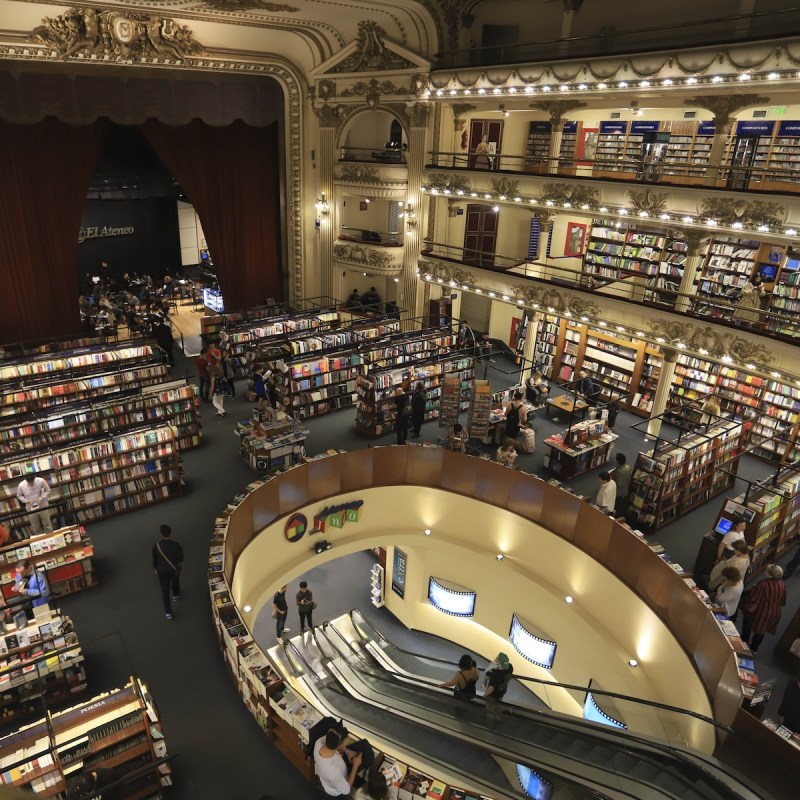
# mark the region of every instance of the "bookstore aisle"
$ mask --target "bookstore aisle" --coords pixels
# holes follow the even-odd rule
[[[123,684],[133,673],[147,682],[160,708],[171,753],[175,753],[172,800],[254,800],[268,792],[280,800],[318,798],[316,790],[273,748],[240,700],[227,674],[211,624],[206,571],[209,541],[214,518],[255,474],[239,456],[239,440],[234,434],[238,421],[249,416],[252,406],[240,396],[226,399],[227,418],[216,418],[208,404],[202,406],[204,445],[183,454],[186,486],[181,498],[87,525],[94,547],[99,587],[60,599],[61,608],[73,619],[84,653],[90,693],[95,694]],[[368,555],[330,564],[329,578],[309,577],[318,605],[316,622],[356,607],[368,611]],[[175,603],[175,620],[164,620],[158,585],[151,566],[151,549],[162,523],[170,524],[186,555],[182,583],[183,597]],[[306,444],[310,455],[331,448],[351,449],[394,442],[393,434],[374,441],[356,433],[355,409],[348,409],[304,422],[310,432]],[[691,569],[702,535],[713,523],[721,503],[714,500],[654,536],[676,560]],[[544,452],[543,439],[565,428],[566,420],[545,419],[542,413],[536,419],[537,452],[519,456],[518,463],[526,471],[540,471]],[[641,446],[641,435],[628,426],[642,418],[622,412],[614,430],[620,437],[615,447],[633,459]],[[425,635],[404,632],[396,625],[386,633],[397,642],[448,653],[459,650]],[[495,390],[509,386],[512,378],[498,369],[514,370],[513,359],[498,359],[497,364],[479,368],[479,378],[487,377]],[[800,577],[788,581],[789,599],[781,630],[799,605]],[[598,487],[597,470],[570,482],[578,493],[594,494]],[[255,633],[262,643],[272,643],[273,627],[268,610],[260,615]],[[773,640],[769,636],[759,655],[759,670],[769,677]],[[747,477],[761,477],[765,471],[763,463],[746,458],[739,473]],[[421,441],[435,441],[442,433],[435,421],[424,424]],[[193,376],[193,363],[185,358],[172,374]],[[382,629],[393,624],[387,611],[374,619]],[[786,676],[776,671],[781,689]]]

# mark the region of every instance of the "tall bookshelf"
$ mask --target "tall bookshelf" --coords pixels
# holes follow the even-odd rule
[[[746,434],[745,426],[732,420],[720,419],[705,432],[688,434],[675,441],[658,440],[655,449],[638,454],[632,477],[629,516],[634,525],[653,530],[675,521],[709,499],[729,489],[733,484]],[[726,472],[717,471],[724,465]]]
[[[105,337],[95,335],[80,337],[69,336],[37,341],[12,343],[0,345],[0,361],[17,360],[30,357],[50,355],[56,352],[70,351],[85,348],[99,348],[107,346]]]
[[[575,174],[576,169],[577,143],[582,133],[582,123],[577,121],[569,121],[564,123],[559,148],[559,159],[558,170],[560,174]]]
[[[458,418],[458,413],[469,408],[470,385],[474,379],[474,360],[470,357],[454,354],[424,361],[409,362],[392,367],[372,370],[365,376],[360,377],[358,390],[359,400],[356,422],[358,430],[370,436],[379,437],[394,430],[396,418],[395,388],[401,384],[414,384],[419,381],[423,382],[426,400],[425,420],[438,419],[439,415]]]
[[[628,121],[602,121],[599,126],[598,142],[596,150],[593,175],[602,177],[605,173],[612,177],[620,177],[621,172],[634,174],[633,167],[625,162],[628,157],[627,145]]]
[[[489,381],[475,379],[473,384],[471,395],[468,427],[470,439],[482,439],[489,434],[489,422],[493,401],[492,391]]]
[[[117,396],[60,405],[48,411],[4,418],[0,425],[0,457],[20,457],[23,453],[49,446],[65,444],[78,439],[121,431],[150,422],[155,424],[168,423],[175,427],[178,446],[183,450],[198,446],[202,438],[194,389],[184,381],[174,381],[122,392]]]
[[[785,335],[795,337],[800,336],[800,254],[790,251],[787,256],[772,288],[769,309],[773,316],[768,319],[767,324],[768,330]]]
[[[79,523],[101,518],[180,496],[182,489],[178,451],[171,426],[136,429],[116,436],[99,437],[83,442],[76,442],[72,447],[42,451],[20,460],[6,460],[0,464],[0,521],[24,534],[30,534],[30,523],[16,496],[17,486],[26,475],[35,474],[47,480],[51,486],[50,505],[54,520],[67,520]]]
[[[699,183],[703,178],[708,163],[714,135],[714,122],[690,122],[680,123],[672,122],[671,126],[670,137],[665,150],[664,157],[660,163],[659,170],[662,177],[674,175],[680,177],[675,183]]]
[[[688,244],[685,240],[670,234],[666,239],[666,248],[663,252],[662,259],[658,265],[657,278],[654,289],[646,291],[645,298],[650,302],[672,307],[675,306],[676,296],[679,291],[686,263],[688,259]]]
[[[639,226],[619,226],[604,222],[595,222],[592,226],[584,260],[583,271],[590,276],[607,281],[616,280],[632,275],[642,276],[648,279],[654,279],[659,273],[659,266],[663,256],[667,237],[661,232],[644,229]]]
[[[798,442],[798,430],[800,426],[800,386],[771,379],[765,385],[763,395],[763,404],[753,426],[753,442],[756,446],[755,454],[782,463],[791,463],[800,458],[800,442]]]
[[[531,327],[531,320],[527,312],[523,312],[522,318],[516,334],[516,340],[514,343],[514,354],[515,362],[518,366],[523,363],[525,350]]]
[[[552,137],[552,123],[545,121],[529,121],[526,141],[524,169],[528,172],[548,172],[548,162],[550,142]]]
[[[558,347],[559,335],[559,318],[548,315],[543,315],[536,321],[536,337],[534,351],[534,362],[546,377],[553,378],[554,364],[554,358]]]
[[[713,239],[709,245],[704,265],[698,279],[698,296],[695,300],[693,309],[696,313],[711,317],[728,319],[732,317],[736,306],[730,300],[738,295],[748,278],[753,274],[760,246],[758,241],[729,238],[730,239]]]
[[[122,791],[127,798],[163,798],[162,788],[172,784],[171,769],[168,763],[156,763],[167,758],[167,749],[158,711],[147,687],[140,679],[132,678],[125,687],[105,692],[84,702],[56,713],[51,712],[44,718],[0,739],[0,779],[4,784],[26,789],[34,793],[51,796],[65,792],[71,776],[96,768],[119,768],[123,774],[139,770],[145,772],[140,777],[125,783]]]
[[[87,686],[83,654],[69,617],[44,607],[33,619],[28,619],[22,627],[8,628],[0,637],[0,706],[5,725],[42,712],[41,701],[53,703],[84,691]],[[5,784],[7,771],[0,766],[0,777]],[[0,740],[0,758],[2,758],[2,740]]]
[[[767,154],[766,163],[761,164],[766,168],[766,173],[758,184],[758,188],[785,191],[787,183],[796,183],[800,174],[800,121],[785,120],[780,122]]]

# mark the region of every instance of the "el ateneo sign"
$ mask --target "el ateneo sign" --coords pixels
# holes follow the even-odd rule
[[[86,241],[96,239],[132,235],[136,232],[133,226],[120,227],[102,226],[93,226],[85,227],[81,226],[79,230],[78,243],[81,244]]]

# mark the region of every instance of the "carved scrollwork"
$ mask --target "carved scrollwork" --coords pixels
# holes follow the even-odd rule
[[[275,13],[296,13],[301,9],[289,5],[270,2],[263,0],[203,0],[203,3],[210,8],[225,11],[243,11],[255,9]]]
[[[409,94],[408,87],[398,85],[389,80],[379,81],[374,78],[367,82],[363,81],[359,81],[348,88],[341,90],[340,95],[343,97],[349,97],[364,96],[366,103],[370,108],[374,108],[380,101],[381,95],[405,95]]]
[[[747,201],[739,198],[705,198],[701,204],[701,210],[702,214],[724,225],[729,225],[738,222],[748,227],[758,227],[762,226],[775,227],[783,223],[786,215],[785,207],[777,202],[756,200]]]
[[[344,181],[369,184],[377,184],[381,183],[381,176],[380,169],[375,167],[368,167],[357,165],[346,165],[341,168],[340,178]]]
[[[407,106],[407,117],[411,127],[417,128],[426,127],[431,109],[430,104],[420,102],[416,102]]]
[[[769,102],[769,97],[752,94],[728,94],[724,95],[714,95],[696,96],[683,101],[684,105],[694,108],[699,107],[711,111],[716,120],[726,121],[732,118],[735,113],[742,109],[759,105],[763,105]]]
[[[202,45],[194,40],[191,30],[169,18],[125,11],[104,11],[88,8],[71,8],[58,17],[45,19],[28,36],[29,41],[41,44],[56,50],[63,59],[81,54],[97,56],[111,60],[140,61],[154,58],[182,62],[187,58],[204,52]]]
[[[726,334],[724,337],[727,347],[727,352],[733,359],[741,364],[753,363],[760,364],[767,366],[775,363],[775,357],[770,348],[762,343],[748,340],[732,334]]]
[[[629,190],[627,194],[633,209],[638,212],[646,212],[651,215],[657,215],[662,213],[666,210],[668,202],[668,194],[664,192],[655,192],[649,189],[642,190]]]
[[[384,41],[387,32],[376,22],[372,20],[362,20],[358,25],[358,34],[356,42],[356,50],[346,58],[331,69],[330,73],[346,73],[369,72],[415,68],[417,66],[385,46]]]
[[[319,107],[311,107],[319,121],[320,127],[334,128],[338,128],[341,124],[344,114],[344,109],[341,105],[333,106],[326,104]]]
[[[331,98],[336,96],[336,84],[334,80],[324,79],[318,82],[316,89],[316,96],[323,101],[327,102]]]
[[[516,180],[511,180],[505,177],[498,179],[492,179],[491,182],[492,189],[499,195],[512,196],[518,194],[520,181]]]
[[[335,243],[334,248],[334,258],[343,263],[357,267],[369,273],[385,275],[392,274],[399,274],[402,270],[402,261],[396,261],[391,252],[358,244]]]
[[[593,209],[597,208],[599,204],[599,193],[597,189],[585,186],[562,183],[547,183],[542,186],[541,197],[543,201],[550,201],[562,205],[568,202],[574,207],[579,207],[585,205]]]
[[[459,175],[451,175],[443,173],[432,173],[427,177],[426,184],[429,189],[442,193],[449,192],[455,194],[459,192],[467,193],[471,191],[471,183],[469,178]]]
[[[419,274],[423,279],[462,286],[474,287],[477,283],[476,278],[470,273],[453,264],[447,264],[420,258],[418,261],[418,270]]]
[[[529,286],[518,286],[510,288],[510,296],[515,300],[522,300],[525,305],[537,305],[544,309],[552,309],[556,313],[564,315],[567,311],[572,316],[590,315],[599,316],[601,312],[600,307],[595,303],[580,296],[549,287]]]
[[[530,107],[547,112],[550,118],[551,123],[558,124],[564,115],[572,111],[586,107],[586,103],[581,101],[573,100],[554,100],[550,101],[538,101],[530,104]]]

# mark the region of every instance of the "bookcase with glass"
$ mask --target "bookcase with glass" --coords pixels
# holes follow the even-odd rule
[[[3,722],[7,724],[42,712],[42,701],[52,704],[84,691],[87,685],[83,663],[84,657],[70,618],[52,610],[47,606],[42,606],[30,620],[23,609],[13,615],[13,607],[5,610],[7,620],[4,633],[0,634],[0,706]],[[0,769],[0,774],[5,775],[5,770]]]
[[[710,425],[708,430],[684,435],[673,441],[659,439],[652,450],[638,454],[632,477],[628,517],[634,525],[653,530],[672,522],[733,485],[741,452],[746,436],[746,427],[735,420],[721,419]],[[724,466],[724,471],[717,469]]]
[[[76,443],[73,447],[43,451],[20,460],[6,460],[0,464],[0,521],[27,537],[32,533],[28,516],[16,497],[17,486],[26,475],[35,474],[47,480],[51,487],[49,502],[55,525],[74,519],[78,523],[109,516],[146,505],[181,496],[179,453],[170,426],[162,426],[129,431],[120,435],[94,438],[85,443]]]
[[[7,545],[0,550],[0,587],[6,605],[20,596],[13,590],[15,578],[14,567],[19,561],[27,560],[37,569],[44,572],[53,597],[58,597],[98,585],[92,561],[94,554],[92,542],[82,526],[70,525],[52,532],[33,536],[25,540]]]

